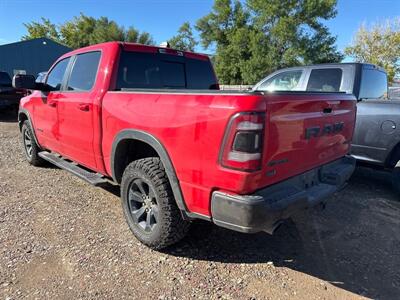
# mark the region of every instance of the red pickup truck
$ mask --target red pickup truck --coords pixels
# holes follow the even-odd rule
[[[356,102],[354,96],[341,93],[299,92],[227,92],[218,90],[218,83],[208,56],[165,48],[118,42],[110,42],[79,49],[64,55],[51,68],[44,83],[35,83],[32,75],[16,75],[13,80],[13,86],[35,90],[32,94],[22,99],[19,112],[19,122],[27,160],[35,166],[47,160],[98,186],[109,181],[120,184],[123,210],[129,227],[139,240],[150,247],[159,249],[175,243],[185,235],[192,219],[206,219],[220,226],[243,232],[273,232],[281,222],[294,212],[320,203],[343,186],[354,170],[354,159],[347,157],[355,123]]]

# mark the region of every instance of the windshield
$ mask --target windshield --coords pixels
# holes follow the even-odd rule
[[[263,82],[257,89],[257,90],[264,91],[290,91],[295,90],[298,86],[301,76],[303,72],[302,70],[293,70],[291,71],[286,71],[278,74]]]

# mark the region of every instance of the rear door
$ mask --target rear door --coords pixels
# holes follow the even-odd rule
[[[97,93],[94,87],[101,55],[101,51],[93,51],[75,55],[72,59],[70,70],[64,89],[58,100],[59,137],[61,148],[61,154],[85,166],[95,169],[96,163],[93,146],[94,133],[93,120],[94,109],[93,104]]]

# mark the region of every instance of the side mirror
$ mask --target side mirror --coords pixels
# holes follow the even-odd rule
[[[35,81],[35,77],[32,75],[16,74],[13,78],[12,82],[12,86],[15,88],[20,89],[28,89],[35,90],[37,87]]]
[[[30,75],[18,74],[13,77],[12,84],[13,87],[18,89],[37,90],[43,91],[46,92],[51,91],[51,87],[44,83],[37,83],[35,77],[32,75]]]

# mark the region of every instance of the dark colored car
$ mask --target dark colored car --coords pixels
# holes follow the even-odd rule
[[[358,162],[375,168],[389,170],[392,174],[393,187],[400,193],[400,97],[399,88],[392,88],[388,97],[388,82],[385,70],[372,64],[362,63],[342,63],[340,64],[327,64],[304,66],[278,70],[260,81],[252,90],[259,91],[285,91],[289,90],[306,91],[334,91],[354,94],[358,101],[356,126],[353,138],[351,152]]]
[[[25,96],[27,94],[26,90],[22,89],[16,89],[12,87],[12,82],[11,78],[7,72],[1,72],[0,70],[0,110],[8,108],[11,108],[18,109],[19,103],[21,98]]]

